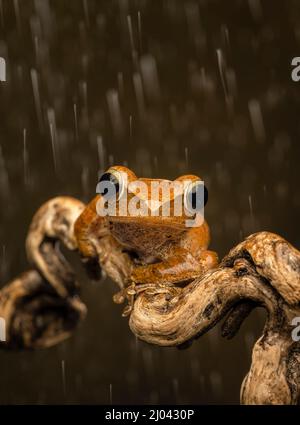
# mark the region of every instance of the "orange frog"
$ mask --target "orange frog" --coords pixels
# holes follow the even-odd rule
[[[116,209],[113,215],[99,216],[96,207],[100,194],[91,202],[75,222],[75,234],[79,250],[84,258],[97,258],[98,262],[108,275],[122,287],[129,287],[129,294],[135,295],[136,285],[147,285],[142,288],[160,284],[184,284],[199,276],[209,269],[216,266],[218,261],[216,253],[207,250],[210,238],[208,225],[205,221],[198,227],[186,227],[187,218],[184,212],[181,216],[163,215],[163,207],[158,208],[156,215],[150,213],[142,216],[129,215],[127,209],[122,213],[120,203],[123,193],[127,190],[126,183],[135,182],[143,182],[148,187],[148,191],[128,194],[127,203],[135,196],[149,207],[147,201],[151,201],[152,192],[151,185],[154,181],[160,184],[166,180],[138,178],[131,170],[124,167],[116,166],[111,168],[102,176],[101,181],[110,181],[116,188]],[[160,200],[161,204],[169,202],[171,212],[174,208],[174,190],[165,194],[162,189],[160,193]],[[199,177],[192,175],[181,176],[177,181],[190,181],[196,183],[200,181]],[[123,300],[122,290],[119,297],[114,298],[116,302]],[[183,203],[189,197],[187,192],[182,198]],[[191,196],[193,196],[192,188],[187,188]]]
[[[86,206],[79,201],[69,197],[57,197],[44,204],[36,214],[31,225],[27,239],[27,254],[34,265],[56,290],[60,296],[64,297],[76,291],[75,278],[64,257],[57,254],[57,240],[71,249],[78,251],[87,269],[94,276],[98,276],[101,269],[120,286],[120,291],[114,298],[114,302],[121,303],[127,298],[130,304],[125,308],[124,315],[130,314],[135,296],[139,291],[159,285],[167,285],[182,286],[201,275],[218,264],[217,253],[207,250],[210,240],[209,228],[204,219],[200,226],[190,227],[186,225],[188,217],[186,211],[194,202],[195,190],[201,179],[194,175],[187,175],[176,179],[173,183],[191,182],[184,188],[181,199],[184,206],[182,215],[176,216],[173,213],[177,201],[175,190],[159,192],[159,206],[152,202],[153,183],[159,184],[172,183],[167,180],[139,178],[128,168],[120,166],[112,166],[100,179],[101,183],[108,183],[114,188],[115,202],[113,214],[99,215],[98,211],[99,203],[103,207],[109,202],[105,190],[99,194]],[[126,202],[130,203],[135,196],[135,201],[143,205],[145,214],[128,214],[127,208],[124,209],[123,193],[127,193]],[[128,186],[138,186],[142,183],[148,191],[128,190]],[[167,202],[171,213],[167,215],[163,214],[163,207]]]

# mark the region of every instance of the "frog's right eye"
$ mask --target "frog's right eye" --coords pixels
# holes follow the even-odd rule
[[[107,200],[115,199],[116,200],[120,199],[124,190],[124,179],[122,175],[123,173],[119,172],[115,170],[110,170],[101,176],[96,189],[96,193],[100,194],[102,196]]]

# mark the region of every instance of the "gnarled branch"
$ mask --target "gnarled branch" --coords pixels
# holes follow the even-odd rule
[[[146,342],[163,346],[179,346],[191,342],[206,332],[227,315],[222,332],[225,337],[233,337],[251,310],[257,306],[263,306],[267,312],[267,320],[261,337],[254,346],[250,371],[245,378],[241,388],[241,402],[247,404],[299,404],[300,386],[300,344],[292,340],[292,319],[300,315],[300,253],[280,236],[265,231],[251,236],[230,251],[217,268],[208,272],[184,287],[163,284],[159,285],[137,285],[132,296],[133,308],[130,315],[129,325],[135,335]],[[4,318],[7,324],[7,341],[2,344],[6,348],[33,348],[46,347],[57,343],[69,336],[77,324],[85,316],[85,307],[74,292],[70,291],[68,296],[60,295],[55,285],[44,278],[40,271],[32,270],[20,276],[0,291],[0,317]],[[58,278],[64,286],[64,273]]]
[[[241,390],[241,402],[248,404],[298,404],[300,389],[300,362],[299,345],[291,339],[291,322],[293,318],[300,315],[300,253],[280,236],[266,232],[262,232],[251,236],[231,251],[224,259],[218,268],[206,274],[183,288],[164,286],[145,291],[137,297],[130,319],[130,328],[141,339],[147,342],[164,346],[174,346],[199,337],[210,329],[229,312],[224,331],[225,335],[235,332],[249,312],[255,306],[262,306],[267,310],[268,316],[262,337],[257,341],[253,350],[252,364]]]

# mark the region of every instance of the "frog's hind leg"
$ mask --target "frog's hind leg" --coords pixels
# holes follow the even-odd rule
[[[43,204],[35,215],[30,226],[26,242],[26,247],[28,259],[34,268],[48,281],[59,296],[66,297],[75,294],[77,290],[77,286],[74,272],[64,257],[59,249],[59,243],[71,250],[77,250],[77,243],[74,234],[74,226],[75,222],[86,206],[78,200],[70,197],[56,197]]]

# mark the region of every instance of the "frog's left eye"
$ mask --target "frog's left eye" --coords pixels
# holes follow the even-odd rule
[[[110,170],[103,174],[100,178],[99,182],[97,186],[96,192],[102,196],[107,200],[109,200],[115,197],[116,200],[120,199],[124,190],[124,179],[121,172],[114,170]]]
[[[191,183],[186,187],[184,195],[184,204],[186,209],[191,213],[195,213],[201,210],[206,204],[208,200],[208,191],[206,187],[205,186],[203,181],[198,180]]]

